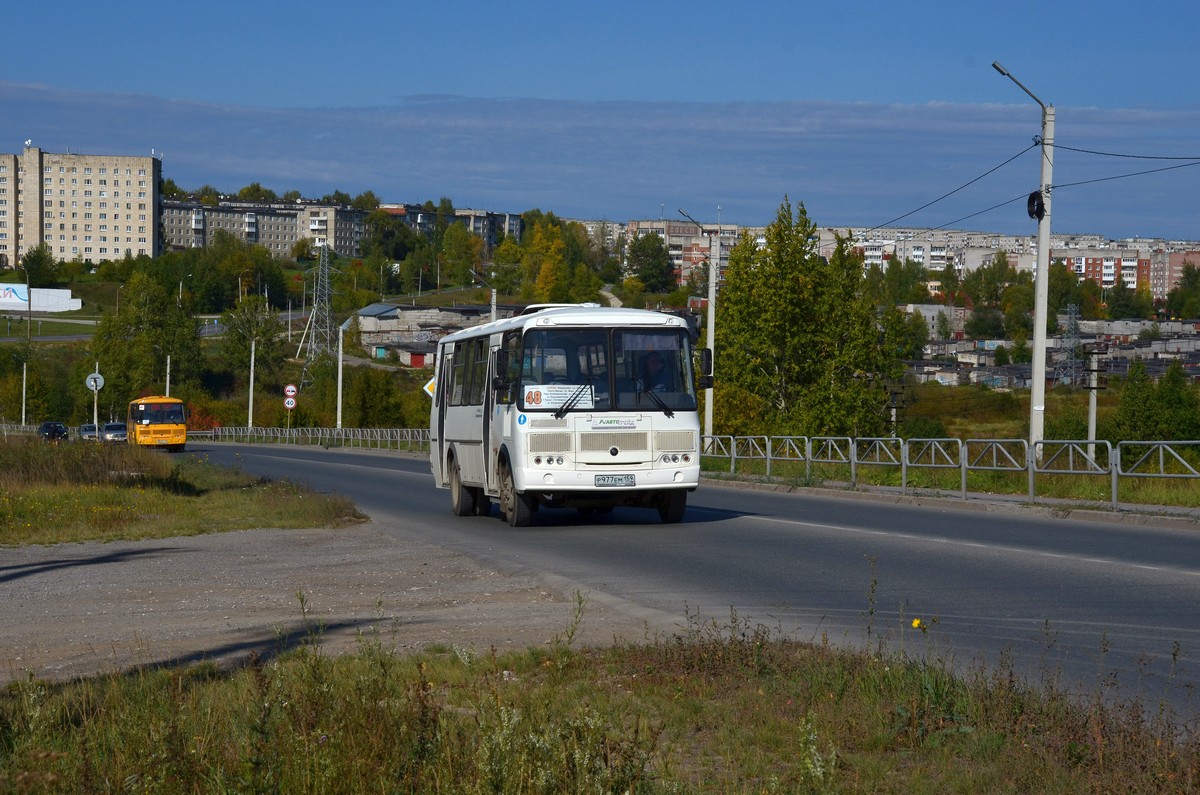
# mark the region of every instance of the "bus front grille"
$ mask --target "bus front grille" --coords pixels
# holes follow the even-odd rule
[[[660,451],[696,451],[697,443],[694,431],[660,431],[655,433],[655,450]]]
[[[607,451],[614,447],[624,451],[643,451],[648,450],[648,435],[643,432],[592,432],[580,434],[580,442],[581,452],[596,452]]]
[[[529,453],[559,453],[571,451],[571,434],[567,432],[548,432],[546,433],[533,433],[528,436]]]

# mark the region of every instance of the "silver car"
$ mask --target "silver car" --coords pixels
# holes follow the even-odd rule
[[[103,425],[101,432],[101,440],[107,443],[125,443],[127,440],[127,429],[125,423],[111,422]]]
[[[95,424],[87,423],[81,425],[79,428],[79,439],[85,441],[98,441],[97,427]]]

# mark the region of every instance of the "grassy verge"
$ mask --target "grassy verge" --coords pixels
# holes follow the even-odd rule
[[[50,445],[34,440],[15,438],[0,443],[0,546],[34,543],[44,544],[94,540],[158,538],[252,528],[321,527],[338,526],[363,520],[351,502],[343,498],[315,493],[285,481],[271,482],[213,466],[189,455],[169,455],[132,446],[77,443]]]
[[[693,626],[674,637],[607,649],[571,649],[569,642],[502,656],[446,647],[411,656],[390,651],[387,636],[363,637],[357,654],[324,657],[315,643],[267,663],[254,659],[243,670],[227,673],[210,666],[147,670],[55,686],[31,681],[11,684],[0,696],[0,789],[29,793],[123,789],[131,791],[562,793],[806,792],[889,793],[994,792],[1186,792],[1200,786],[1200,742],[1158,714],[1070,701],[1054,690],[1024,687],[1008,670],[954,677],[939,659],[787,641],[732,617],[727,626]]]
[[[575,616],[553,645],[503,655],[439,646],[413,656],[385,629],[361,637],[355,654],[327,656],[301,594],[298,611],[310,626],[309,642],[268,661],[255,658],[232,672],[209,664],[139,669],[57,684],[26,678],[0,689],[0,792],[373,792],[534,793],[837,792],[858,793],[1024,792],[1185,792],[1200,789],[1200,740],[1193,724],[1176,722],[1165,705],[1107,702],[1102,681],[1093,694],[1063,694],[1052,683],[1028,685],[1006,666],[957,674],[937,642],[937,625],[918,620],[897,629],[901,647],[839,648],[824,638],[802,644],[732,615],[725,625],[693,621],[677,635],[601,649],[572,647],[586,604],[577,594]],[[219,469],[201,460],[120,446],[11,442],[0,446],[0,544],[100,538],[136,538],[241,527],[334,525],[357,518],[349,504]]]

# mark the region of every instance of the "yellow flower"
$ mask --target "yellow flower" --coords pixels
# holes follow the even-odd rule
[[[912,628],[917,629],[922,628],[922,620],[919,618],[914,618],[912,621]]]

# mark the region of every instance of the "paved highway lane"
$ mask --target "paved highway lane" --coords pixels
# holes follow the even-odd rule
[[[238,463],[248,472],[287,477],[349,496],[401,543],[410,533],[511,571],[536,571],[555,584],[639,613],[657,631],[674,631],[697,619],[727,624],[734,609],[741,620],[764,624],[796,638],[862,644],[870,636],[890,648],[937,654],[964,666],[1010,654],[1021,674],[1053,674],[1066,688],[1090,693],[1115,680],[1125,695],[1141,694],[1153,704],[1165,696],[1185,713],[1200,712],[1189,696],[1200,676],[1200,531],[1063,520],[1019,508],[965,510],[942,500],[924,506],[706,485],[693,494],[683,523],[662,526],[653,510],[617,509],[609,518],[583,520],[572,511],[542,511],[533,527],[512,529],[496,517],[453,518],[447,492],[434,489],[425,459],[379,452],[201,443],[193,447],[218,463]],[[938,620],[925,635],[911,628],[911,619]]]

